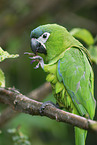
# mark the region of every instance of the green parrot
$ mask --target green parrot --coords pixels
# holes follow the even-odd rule
[[[35,68],[38,68],[40,65],[47,74],[46,80],[51,83],[53,94],[56,100],[60,107],[63,107],[68,111],[75,114],[88,118],[93,119],[93,118],[95,114],[95,110],[96,102],[94,98],[94,76],[90,61],[90,57],[89,57],[87,49],[77,40],[67,31],[65,27],[55,24],[45,24],[47,25],[42,25],[36,28],[32,31],[30,36],[31,38],[31,48],[34,53],[30,54],[30,55],[34,56],[29,58],[32,59],[32,64],[34,61],[38,61],[38,63]],[[85,145],[86,135],[87,137],[87,131],[79,128],[75,126],[75,144],[78,145]],[[42,57],[37,54],[42,53],[43,53],[45,57],[45,64]]]

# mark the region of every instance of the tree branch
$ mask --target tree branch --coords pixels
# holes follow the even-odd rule
[[[27,95],[29,98],[34,99],[40,101],[42,100],[51,93],[52,89],[50,83],[46,83],[48,82],[45,83],[39,87],[32,91]],[[15,111],[10,107],[8,107],[2,111],[0,115],[0,127],[2,127],[4,125],[11,119],[19,114],[20,113]]]
[[[34,99],[40,101],[41,101],[47,96],[51,93],[52,89],[50,83],[46,83],[48,82],[45,83],[39,87],[32,91],[27,95],[29,98]],[[1,127],[6,124],[9,120],[13,118],[19,114],[20,113],[15,111],[10,107],[8,107],[2,111],[0,115],[0,127]],[[10,115],[7,115],[8,114]]]
[[[0,88],[0,101],[6,104],[9,104],[15,111],[22,112],[32,115],[38,115],[42,116],[41,115],[39,110],[41,106],[43,103],[33,100],[25,96],[18,91],[10,88],[11,89]],[[52,119],[55,119],[56,121],[69,123],[70,124],[74,126],[76,126],[82,128],[86,130],[91,130],[96,132],[97,134],[97,122],[74,114],[64,111],[54,107],[54,106],[49,105],[48,107],[47,105],[43,112],[43,116],[46,116]]]

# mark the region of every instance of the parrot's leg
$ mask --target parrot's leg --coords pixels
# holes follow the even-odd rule
[[[60,106],[58,102],[56,102],[56,104],[57,108],[61,109],[61,110],[65,108],[61,106]]]
[[[59,108],[59,105],[55,104],[54,103],[50,101],[47,101],[43,103],[39,110],[41,115],[43,115],[44,110],[46,107],[47,106],[51,106],[57,108]]]

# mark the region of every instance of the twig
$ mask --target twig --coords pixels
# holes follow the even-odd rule
[[[38,115],[42,116],[41,115],[39,110],[42,104],[43,103],[30,99],[27,97],[23,95],[19,92],[16,90],[10,89],[0,88],[0,101],[6,104],[8,104],[15,110],[19,112],[23,112],[31,115]],[[52,119],[55,119],[56,121],[69,123],[70,124],[87,130],[91,130],[96,132],[97,134],[97,122],[74,114],[61,110],[50,105],[48,107],[47,105],[43,112],[43,116],[46,116]]]

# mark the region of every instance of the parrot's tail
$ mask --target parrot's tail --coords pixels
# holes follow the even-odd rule
[[[83,129],[81,129],[77,127],[75,127],[75,145],[85,145],[86,135],[87,137],[87,131]]]

